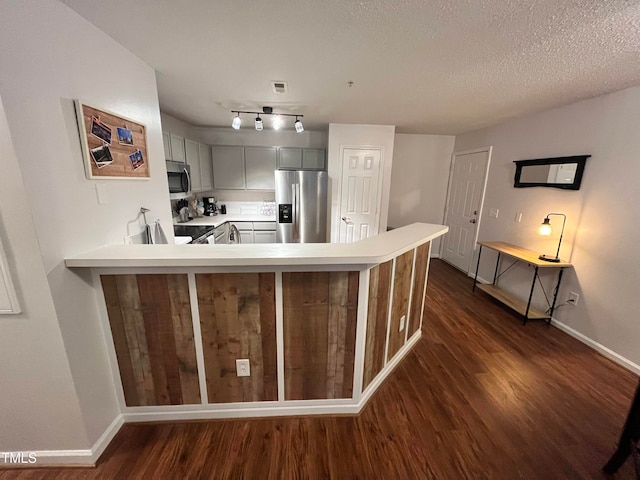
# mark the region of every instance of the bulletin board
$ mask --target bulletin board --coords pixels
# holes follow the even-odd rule
[[[75,105],[84,160],[86,175],[88,179],[108,178],[127,179],[150,179],[146,134],[146,127],[142,124],[127,118],[82,103],[76,99]]]

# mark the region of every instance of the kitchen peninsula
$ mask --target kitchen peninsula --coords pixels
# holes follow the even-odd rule
[[[357,413],[391,371],[421,337],[431,241],[447,232],[447,226],[417,223],[353,243],[345,244],[181,245],[110,245],[64,260],[68,269],[91,269],[118,398],[125,421],[247,417],[278,415]]]

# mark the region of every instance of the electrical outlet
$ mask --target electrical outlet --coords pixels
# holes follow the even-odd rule
[[[400,332],[402,332],[403,331],[405,327],[406,317],[407,316],[403,315],[400,320],[399,331]]]
[[[570,292],[569,295],[567,302],[567,303],[572,305],[575,306],[578,304],[580,295],[578,293],[574,292]]]
[[[236,363],[237,375],[239,377],[249,377],[250,375],[250,363],[249,359],[236,359]]]

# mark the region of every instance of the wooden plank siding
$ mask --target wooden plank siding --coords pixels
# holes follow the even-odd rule
[[[277,363],[275,320],[275,273],[223,273],[219,274],[195,274],[203,345],[207,390],[210,403],[265,401],[277,401]],[[236,359],[250,359],[250,377],[238,377],[236,373]]]
[[[370,273],[366,339],[365,350],[363,385],[363,391],[384,367],[385,361],[384,355],[385,349],[391,281],[392,261],[388,261],[371,269]]]
[[[401,317],[407,315],[409,307],[409,298],[411,290],[411,279],[414,251],[411,250],[395,258],[394,282],[391,311],[391,317],[389,327],[389,333],[387,361],[390,361],[405,343],[405,330],[399,332]]]
[[[420,321],[423,308],[424,291],[429,261],[430,241],[419,246],[416,250],[415,271],[413,283],[413,293],[411,299],[410,317],[407,326],[407,338],[411,338],[420,327]]]
[[[200,404],[200,395],[193,334],[187,275],[183,274],[170,275],[159,274],[155,275],[102,275],[101,280],[125,398],[126,406],[134,406]]]
[[[359,272],[285,272],[282,277],[283,293],[284,348],[285,376],[285,400],[293,400],[351,398],[353,394],[353,380],[359,280]]]

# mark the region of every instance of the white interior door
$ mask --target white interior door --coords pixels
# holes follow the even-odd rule
[[[491,147],[485,149],[453,154],[450,182],[446,207],[445,224],[449,226],[449,232],[444,236],[442,258],[468,274],[475,245],[477,241],[477,235],[486,185],[487,174],[490,160]]]
[[[339,237],[339,243],[348,243],[369,237],[378,233],[381,191],[380,173],[381,151],[374,149],[344,149],[342,161],[342,176]]]

